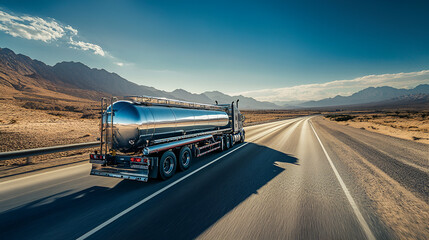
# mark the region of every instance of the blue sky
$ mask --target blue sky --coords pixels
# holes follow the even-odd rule
[[[169,91],[179,88],[198,93],[205,91],[217,90],[228,93],[239,93],[262,100],[273,101],[308,100],[343,94],[349,94],[365,87],[386,85],[409,88],[429,81],[429,47],[429,4],[424,1],[298,1],[82,1],[0,1],[0,47],[7,47],[51,65],[63,61],[79,61],[89,66],[115,72],[131,81]]]

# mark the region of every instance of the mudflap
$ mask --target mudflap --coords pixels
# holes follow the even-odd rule
[[[153,157],[155,158],[151,158],[151,162],[150,167],[149,176],[150,178],[154,178],[154,179],[158,177],[159,162],[159,158],[157,157]]]

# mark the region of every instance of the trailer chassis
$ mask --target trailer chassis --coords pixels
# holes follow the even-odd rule
[[[91,175],[110,177],[147,182],[149,178],[155,178],[160,177],[164,179],[160,173],[160,161],[164,153],[171,151],[175,156],[176,166],[179,165],[179,161],[182,161],[180,153],[186,148],[190,149],[191,154],[189,154],[191,158],[202,156],[215,151],[222,151],[230,148],[238,137],[221,131],[220,134],[213,134],[205,135],[174,141],[168,141],[164,143],[150,146],[143,149],[141,154],[127,155],[119,155],[114,152],[111,152],[107,154],[99,154],[96,152],[90,155],[90,163],[92,164]]]

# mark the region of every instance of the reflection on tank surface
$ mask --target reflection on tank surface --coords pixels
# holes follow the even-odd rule
[[[145,146],[148,141],[162,138],[213,130],[225,128],[229,127],[229,118],[227,113],[223,111],[212,110],[194,109],[172,107],[158,106],[150,106],[141,104],[137,104],[129,101],[118,101],[113,104],[113,128],[114,134],[108,129],[107,135],[110,142],[113,135],[113,148],[123,152],[130,152]],[[107,118],[108,125],[111,125],[111,105],[105,113],[104,118]]]

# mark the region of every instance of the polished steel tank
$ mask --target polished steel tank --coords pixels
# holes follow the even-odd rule
[[[105,123],[107,119],[107,133],[109,142],[112,142],[112,149],[123,152],[133,152],[146,146],[153,140],[214,130],[228,128],[229,126],[229,118],[226,112],[219,110],[215,110],[195,109],[165,106],[147,105],[137,103],[129,101],[118,101],[108,107],[103,116]],[[113,127],[111,129],[112,116],[111,109],[113,105]],[[113,133],[109,130],[113,129]]]

